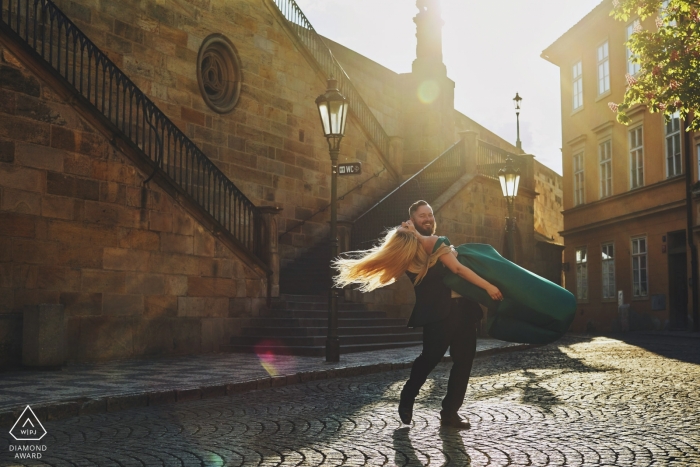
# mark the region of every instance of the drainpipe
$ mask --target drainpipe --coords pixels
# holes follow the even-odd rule
[[[684,141],[685,163],[686,197],[687,235],[687,240],[691,255],[691,272],[692,306],[693,332],[700,332],[699,300],[698,259],[698,255],[697,248],[694,241],[693,232],[692,194],[691,193],[692,179],[691,162],[691,149],[690,134],[687,130],[690,125],[690,117],[686,116],[684,120]]]

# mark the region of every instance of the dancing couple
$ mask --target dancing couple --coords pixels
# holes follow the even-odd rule
[[[335,280],[338,287],[356,283],[361,291],[370,291],[393,282],[405,272],[414,284],[416,303],[408,323],[408,327],[423,327],[423,351],[413,364],[410,377],[402,389],[398,411],[401,421],[407,425],[411,422],[414,402],[428,375],[441,360],[448,348],[454,362],[449,377],[447,392],[442,402],[441,425],[465,430],[470,427],[468,420],[461,418],[458,412],[464,399],[476,350],[477,326],[482,317],[482,311],[478,303],[462,296],[445,285],[443,280],[447,274],[451,274],[484,290],[493,301],[502,301],[503,296],[499,288],[488,282],[457,260],[457,252],[450,244],[447,238],[435,236],[436,224],[432,208],[427,202],[420,200],[409,207],[409,220],[389,231],[379,245],[367,251],[355,252],[346,258],[335,260],[334,265],[339,273]]]

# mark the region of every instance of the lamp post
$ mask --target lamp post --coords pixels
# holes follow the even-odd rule
[[[516,113],[517,134],[516,141],[516,146],[522,153],[522,146],[520,138],[519,125],[520,101],[521,103],[522,99],[516,91],[516,95],[513,99],[515,107]]]
[[[506,219],[506,230],[508,254],[506,256],[507,259],[514,262],[515,258],[514,233],[515,227],[515,219],[513,214],[514,200],[517,195],[520,178],[520,173],[519,169],[514,168],[512,159],[509,154],[506,160],[505,168],[499,170],[498,175],[500,181],[503,194],[507,202],[508,216]]]
[[[331,203],[330,226],[331,259],[336,258],[338,254],[337,221],[337,165],[340,143],[344,135],[348,109],[348,103],[345,97],[339,92],[336,80],[331,77],[328,81],[326,92],[318,97],[316,101],[320,116],[324,134],[328,142],[331,162]],[[338,300],[339,290],[331,285],[329,298],[328,331],[326,343],[326,362],[338,362],[340,353],[338,333]]]

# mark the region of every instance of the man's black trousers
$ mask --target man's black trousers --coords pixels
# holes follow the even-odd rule
[[[441,360],[449,346],[453,363],[448,383],[447,393],[443,401],[441,414],[443,418],[456,415],[463,402],[469,379],[476,350],[477,317],[465,304],[469,302],[464,299],[451,299],[450,312],[447,318],[439,321],[427,324],[423,328],[423,350],[420,356],[414,361],[409,379],[402,390],[401,397],[402,403],[412,404],[429,374]]]

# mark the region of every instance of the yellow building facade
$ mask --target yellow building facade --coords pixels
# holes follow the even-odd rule
[[[691,182],[697,181],[699,142],[691,135],[691,151],[686,155],[682,125],[678,118],[665,123],[663,115],[650,113],[643,105],[630,110],[631,124],[619,124],[608,102],[622,102],[627,84],[627,75],[634,76],[640,67],[633,63],[625,43],[636,27],[655,28],[653,18],[641,23],[634,17],[627,23],[611,18],[612,1],[604,1],[544,51],[541,57],[560,67],[562,136],[564,229],[561,233],[565,242],[564,265],[566,287],[577,296],[579,305],[572,331],[600,332],[624,329],[686,329],[691,325],[690,253],[686,239],[687,224],[685,158],[691,157]],[[629,312],[620,309],[619,304],[629,304]]]

